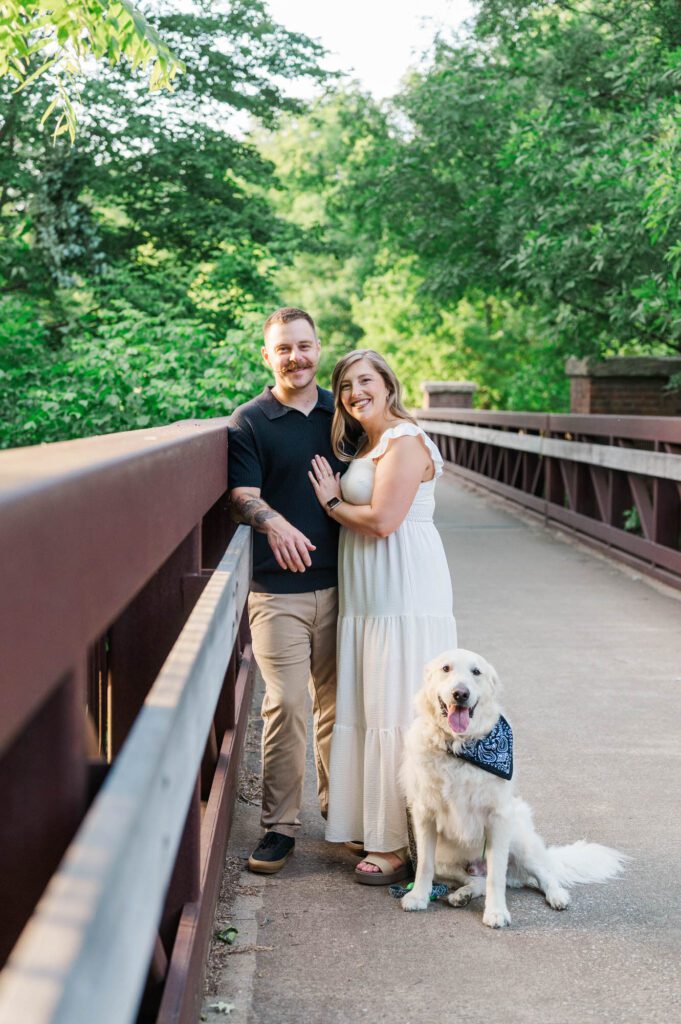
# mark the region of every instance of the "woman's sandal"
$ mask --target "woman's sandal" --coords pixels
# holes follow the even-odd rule
[[[361,871],[358,866],[353,873],[355,879],[359,884],[372,885],[389,885],[402,880],[411,874],[411,866],[408,846],[394,852],[403,862],[400,867],[394,868],[390,861],[379,854],[371,854],[364,857],[364,861],[379,868],[378,872]]]

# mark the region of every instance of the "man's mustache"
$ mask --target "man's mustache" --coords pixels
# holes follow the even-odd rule
[[[289,363],[283,370],[284,373],[288,373],[303,369],[312,368],[312,364],[306,362],[304,363]]]

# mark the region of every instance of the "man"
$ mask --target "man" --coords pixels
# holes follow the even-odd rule
[[[292,853],[299,828],[305,763],[308,684],[312,693],[318,794],[323,817],[327,811],[329,749],[335,713],[338,526],[319,505],[307,476],[314,454],[323,454],[337,471],[344,467],[332,453],[330,432],[333,410],[332,393],[317,387],[316,373],[321,351],[313,319],[301,309],[286,307],[273,312],[265,322],[262,357],[274,374],[275,384],[235,410],[230,422],[228,462],[231,501],[240,520],[254,527],[253,578],[248,607],[254,654],[265,683],[263,746],[263,787],[261,824],[267,831],[247,862],[251,870],[263,873],[277,872]]]

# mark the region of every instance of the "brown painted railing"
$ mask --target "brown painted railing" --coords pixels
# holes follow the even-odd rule
[[[420,411],[419,422],[435,440],[454,473],[519,503],[556,525],[579,535],[583,540],[675,586],[681,588],[681,418],[557,415],[436,409]]]
[[[0,1021],[73,1024],[196,1021],[207,946],[236,790],[236,773],[250,702],[250,647],[243,617],[250,576],[250,532],[241,526],[233,536],[226,510],[227,435],[225,420],[211,420],[0,453],[0,763],[0,873],[3,895],[0,935]]]

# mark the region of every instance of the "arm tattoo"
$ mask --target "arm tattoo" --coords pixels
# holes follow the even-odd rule
[[[264,532],[264,523],[269,519],[276,517],[278,514],[265,502],[260,498],[248,496],[242,496],[232,499],[232,505],[240,521],[251,526],[260,532]]]

